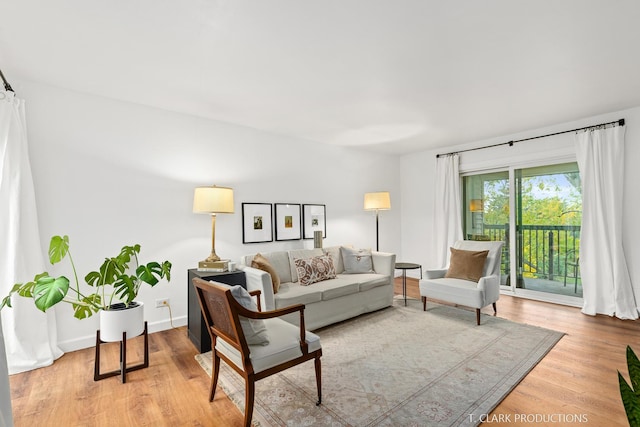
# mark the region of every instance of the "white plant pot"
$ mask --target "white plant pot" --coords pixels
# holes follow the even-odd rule
[[[104,342],[114,342],[121,341],[123,336],[123,332],[126,332],[127,339],[135,337],[143,333],[144,329],[144,304],[141,302],[133,302],[128,308],[112,310],[100,310],[100,339]]]

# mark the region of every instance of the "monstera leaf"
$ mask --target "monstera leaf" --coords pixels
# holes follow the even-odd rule
[[[630,426],[633,427],[640,427],[640,362],[630,346],[627,346],[626,355],[629,374],[631,385],[626,381],[619,371],[618,372],[620,391],[622,399]]]
[[[33,297],[37,308],[44,312],[48,309],[64,299],[69,289],[69,280],[63,276],[56,278],[46,276],[37,280],[33,292]]]

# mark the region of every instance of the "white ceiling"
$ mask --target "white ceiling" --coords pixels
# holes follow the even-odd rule
[[[640,2],[636,0],[316,0],[3,0],[0,4],[0,67],[8,78],[41,82],[69,89],[224,121],[323,143],[353,146],[393,153],[404,153],[454,145],[546,126],[640,105]]]

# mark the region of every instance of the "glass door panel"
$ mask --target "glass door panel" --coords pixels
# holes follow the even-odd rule
[[[516,252],[516,288],[575,297],[582,297],[582,289],[578,266],[582,201],[580,180],[577,163],[567,163],[554,165],[514,170]]]

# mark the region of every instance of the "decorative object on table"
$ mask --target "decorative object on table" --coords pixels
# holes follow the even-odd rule
[[[275,221],[276,219],[275,231],[276,241],[297,240],[301,239],[301,209],[300,204],[291,204],[275,203]]]
[[[322,248],[323,246],[323,231],[321,230],[317,230],[315,231],[314,232],[314,248]]]
[[[269,242],[273,241],[273,235],[272,218],[273,208],[271,203],[242,203],[243,240],[243,243],[254,243]]]
[[[314,407],[315,389],[313,370],[303,364],[267,378],[256,388],[253,417],[262,427],[275,426],[325,425],[338,426],[474,426],[479,424],[553,347],[563,337],[563,333],[493,317],[486,320],[486,327],[478,328],[473,323],[474,312],[449,306],[435,304],[428,310],[433,314],[427,322],[418,301],[410,300],[408,307],[396,305],[315,331],[320,338],[323,350],[322,363],[327,380],[323,381],[323,399],[321,407]],[[218,382],[231,401],[240,406],[244,400],[245,390],[243,379],[222,362]],[[211,369],[211,353],[195,355],[196,359],[210,375]]]
[[[216,344],[213,350],[213,364],[215,371],[211,378],[209,401],[213,402],[218,380],[220,368],[225,365],[231,368],[244,379],[246,391],[244,425],[250,427],[253,416],[256,382],[304,363],[306,370],[312,371],[305,362],[313,360],[315,367],[315,383],[318,399],[314,406],[318,406],[322,403],[321,380],[321,362],[322,350],[319,337],[305,329],[304,318],[304,305],[298,305],[261,313],[259,290],[250,292],[239,286],[229,287],[195,278],[194,282],[203,315],[212,340]],[[299,327],[278,318],[286,314],[297,315]],[[258,299],[258,305],[253,299],[256,295]]]
[[[214,186],[210,187],[199,187],[194,190],[193,213],[203,213],[210,214],[212,219],[212,247],[210,255],[204,260],[199,262],[198,268],[210,268],[219,269],[224,267],[217,262],[222,260],[215,252],[215,234],[216,214],[221,213],[234,213],[234,206],[233,189],[225,187]]]
[[[303,238],[308,239],[315,238],[315,232],[319,230],[322,231],[322,237],[326,239],[326,206],[321,204],[303,204]]]
[[[621,397],[630,426],[640,426],[640,362],[630,346],[627,346],[626,351],[626,357],[629,376],[630,380],[630,384],[625,380],[619,370],[618,372],[618,378]]]
[[[379,249],[379,211],[383,210],[387,210],[391,209],[390,196],[389,192],[384,191],[380,192],[365,193],[364,198],[364,210],[375,211],[376,219],[376,251],[380,250]]]
[[[79,319],[90,317],[95,313],[100,312],[100,329],[97,333],[95,380],[121,374],[123,382],[126,382],[125,373],[141,367],[126,367],[126,339],[145,333],[145,367],[148,366],[148,349],[142,303],[135,300],[143,282],[154,287],[162,279],[170,280],[171,264],[168,260],[161,263],[153,261],[140,265],[138,261],[138,255],[141,249],[139,244],[123,247],[117,256],[105,259],[98,269],[85,275],[85,283],[94,288],[94,293],[87,295],[81,290],[75,266],[69,248],[69,237],[52,236],[49,247],[49,259],[52,264],[56,264],[68,256],[75,280],[75,289],[70,288],[70,281],[66,276],[52,277],[45,272],[36,275],[32,282],[15,284],[9,295],[3,299],[0,308],[11,307],[11,298],[15,295],[34,299],[34,305],[43,312],[61,302],[72,304],[75,317]],[[108,374],[99,374],[99,344],[103,342],[114,342],[121,341],[121,369]]]

